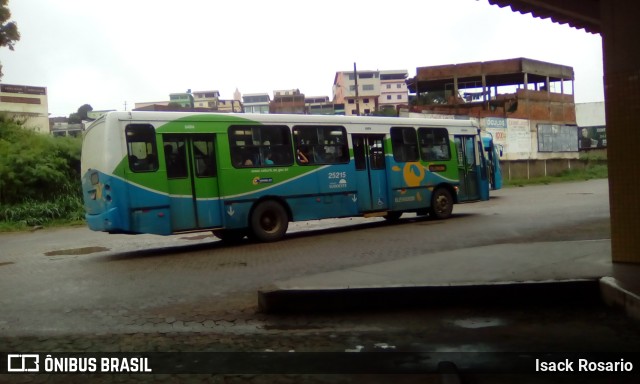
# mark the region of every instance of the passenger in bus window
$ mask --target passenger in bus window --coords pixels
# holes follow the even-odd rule
[[[253,160],[252,159],[252,155],[250,151],[246,148],[245,147],[242,151],[242,166],[253,166],[254,164]]]
[[[306,164],[309,163],[308,157],[305,150],[305,147],[301,147],[296,150],[298,162],[302,164]]]
[[[445,159],[446,157],[441,147],[442,146],[435,146],[432,148],[433,154],[435,159],[439,160],[441,159]]]
[[[450,158],[449,150],[446,139],[443,138],[440,144],[437,148],[439,149],[439,153],[437,153],[438,159],[441,159],[446,160]]]
[[[266,153],[264,163],[267,165],[273,165],[274,163],[274,161],[272,159],[272,155],[270,151]]]

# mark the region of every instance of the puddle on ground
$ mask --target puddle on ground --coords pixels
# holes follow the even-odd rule
[[[473,329],[491,327],[507,325],[504,320],[497,318],[470,318],[468,319],[458,319],[451,322],[455,325],[464,328]]]
[[[84,248],[79,248],[63,250],[51,251],[43,253],[47,256],[72,255],[83,255],[105,251],[109,251],[111,249],[104,247],[82,247]]]
[[[0,262],[0,267],[8,265],[14,264],[14,262],[10,262],[12,261],[8,262]]]

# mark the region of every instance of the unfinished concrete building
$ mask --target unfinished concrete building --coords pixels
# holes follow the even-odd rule
[[[480,118],[493,117],[525,119],[533,121],[544,121],[555,124],[576,124],[573,90],[574,73],[572,67],[523,58],[423,67],[417,68],[416,77],[407,80],[409,90],[417,95],[409,108],[413,112],[453,115],[463,115]]]

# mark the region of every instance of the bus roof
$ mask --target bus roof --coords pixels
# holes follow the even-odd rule
[[[149,121],[166,122],[179,119],[188,121],[189,117],[196,116],[202,121],[202,117],[208,115],[216,117],[215,121],[221,121],[221,117],[228,117],[236,122],[238,118],[263,123],[298,124],[346,124],[365,127],[369,125],[374,126],[386,125],[384,126],[404,125],[455,128],[460,128],[460,133],[473,134],[478,133],[478,127],[472,120],[440,119],[393,117],[359,116],[321,115],[281,114],[255,114],[233,113],[193,112],[165,112],[143,111],[117,112],[109,112],[99,119],[95,121],[92,125],[103,119],[109,120],[114,119],[121,121]]]

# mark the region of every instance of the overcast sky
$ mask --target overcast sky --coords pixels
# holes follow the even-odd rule
[[[96,110],[132,108],[135,102],[164,101],[173,92],[219,90],[222,98],[231,99],[236,88],[243,94],[297,88],[307,96],[330,96],[335,73],[353,69],[353,62],[362,70],[405,69],[413,78],[417,67],[524,57],[573,67],[575,74],[575,99],[577,103],[603,100],[601,36],[487,4],[487,0],[326,0],[319,2],[292,0],[234,0],[222,1],[200,0],[10,0],[8,5],[22,35],[13,52],[0,47],[4,75],[2,83],[48,87],[50,116],[67,116],[87,102]]]

